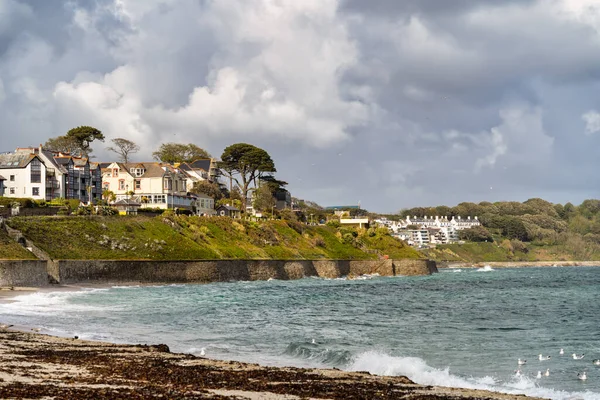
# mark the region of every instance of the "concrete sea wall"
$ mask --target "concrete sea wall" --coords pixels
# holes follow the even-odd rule
[[[367,274],[378,274],[382,276],[410,275],[428,275],[437,271],[435,262],[424,260],[363,260],[359,261],[339,260],[214,260],[178,261],[116,260],[87,260],[19,261],[0,260],[0,286],[41,286],[53,283],[68,284],[118,282],[139,282],[202,283],[247,280],[265,280],[272,279],[287,280],[308,277],[336,278],[346,276],[357,276]]]

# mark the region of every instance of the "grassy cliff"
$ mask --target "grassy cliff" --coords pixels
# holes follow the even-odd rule
[[[0,259],[33,259],[37,258],[32,254],[23,247],[11,239],[3,229],[0,229]]]
[[[54,259],[152,259],[157,260],[184,259],[376,259],[387,254],[390,258],[421,258],[422,255],[402,242],[393,238],[384,230],[356,230],[326,226],[309,226],[297,222],[278,220],[259,222],[235,220],[225,217],[192,217],[170,214],[154,217],[135,216],[93,217],[17,217],[10,220],[10,226],[19,230]]]

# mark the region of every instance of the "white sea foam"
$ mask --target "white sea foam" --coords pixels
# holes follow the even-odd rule
[[[481,268],[479,268],[475,271],[482,272],[486,272],[495,271],[491,266],[487,265],[486,265]]]
[[[112,308],[105,306],[98,307],[90,305],[80,304],[74,304],[69,301],[73,298],[87,296],[93,293],[110,290],[107,288],[98,288],[96,289],[86,289],[75,291],[39,292],[26,295],[16,296],[11,302],[4,304],[0,309],[0,314],[29,315],[62,315],[67,313],[89,311],[104,311]]]
[[[549,388],[538,386],[534,380],[525,376],[515,376],[506,381],[502,381],[490,376],[465,378],[450,373],[449,368],[437,369],[430,366],[423,359],[416,357],[394,357],[384,353],[373,351],[367,351],[356,356],[347,368],[351,371],[368,371],[374,374],[392,376],[405,376],[419,384],[450,387],[487,390],[511,394],[524,394],[529,396],[547,398],[555,400],[568,400],[572,399],[591,400],[600,400],[600,393],[590,392],[573,392],[559,391]]]

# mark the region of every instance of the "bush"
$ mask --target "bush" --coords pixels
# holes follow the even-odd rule
[[[487,229],[482,226],[476,226],[471,228],[462,230],[459,231],[459,239],[474,242],[492,242],[494,241],[492,236]]]

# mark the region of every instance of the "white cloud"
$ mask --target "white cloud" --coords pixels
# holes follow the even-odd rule
[[[60,103],[80,103],[94,121],[124,121],[127,128],[108,132],[109,136],[122,136],[125,132],[136,137],[150,134],[156,141],[173,139],[164,134],[177,134],[179,140],[198,141],[200,133],[203,141],[226,136],[233,140],[249,137],[275,137],[321,147],[350,139],[348,129],[368,121],[368,106],[361,102],[344,99],[340,92],[340,80],[344,71],[357,62],[358,53],[344,25],[336,17],[337,1],[292,1],[258,0],[241,2],[230,0],[210,3],[199,17],[187,21],[202,30],[211,30],[219,44],[218,50],[211,54],[210,69],[204,78],[206,85],[189,87],[188,100],[179,106],[158,101],[163,80],[169,78],[142,61],[148,58],[160,63],[167,46],[177,46],[178,37],[171,38],[168,44],[160,43],[155,47],[154,36],[134,35],[127,40],[127,46],[134,45],[137,50],[125,60],[125,64],[95,81],[61,82],[56,86],[55,97]],[[124,1],[121,11],[137,22],[137,29],[146,30],[144,18],[130,15],[134,12]],[[91,17],[84,13],[76,13],[76,21],[86,21]],[[169,88],[165,88],[165,97],[170,98]],[[147,89],[148,79],[152,80],[152,88]],[[139,125],[145,132],[134,131]],[[135,125],[131,121],[143,121]]]
[[[582,119],[586,122],[585,133],[586,135],[590,135],[597,132],[600,132],[600,112],[591,110],[586,113],[582,115]]]

